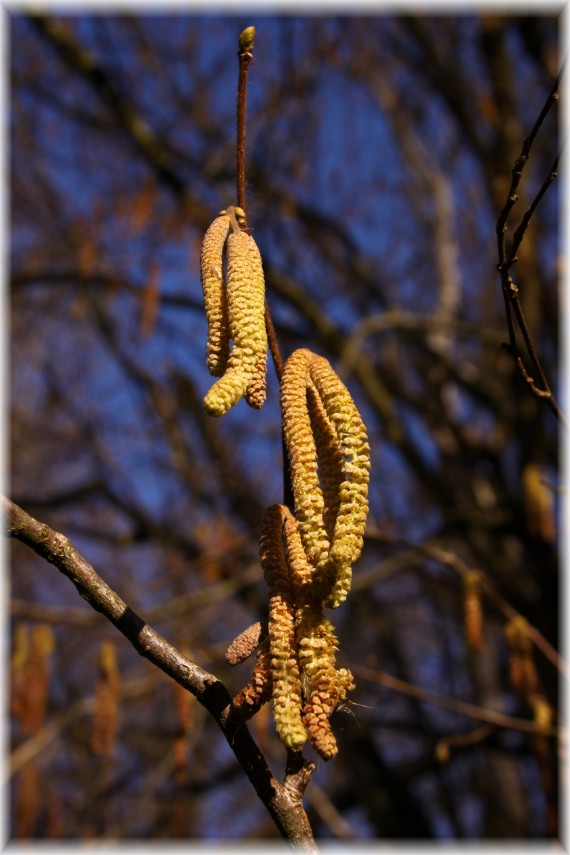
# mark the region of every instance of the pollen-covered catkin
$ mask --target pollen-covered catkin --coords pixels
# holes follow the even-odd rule
[[[267,633],[267,626],[258,621],[253,624],[237,636],[234,640],[228,647],[226,653],[226,660],[229,665],[233,666],[241,663],[247,659],[257,648]]]
[[[467,643],[472,650],[476,651],[480,651],[483,646],[484,637],[483,632],[483,614],[481,592],[481,573],[476,570],[468,572],[464,577],[463,603],[464,607],[464,624],[465,636]]]
[[[330,595],[325,604],[332,608],[338,607],[346,597],[351,584],[352,565],[358,558],[362,549],[364,533],[368,511],[368,495],[370,455],[366,429],[353,399],[326,359],[314,354],[310,366],[310,375],[320,396],[325,411],[337,434],[344,478],[339,489],[339,505],[330,547],[330,561],[334,567],[336,579]]]
[[[104,642],[99,652],[99,675],[97,680],[93,721],[93,728],[91,736],[91,750],[97,755],[111,755],[115,746],[118,720],[120,687],[120,675],[117,660],[116,648],[114,642]]]
[[[354,686],[351,673],[346,669],[337,670],[335,664],[338,645],[332,624],[324,617],[320,598],[314,582],[314,572],[305,555],[296,520],[290,514],[285,523],[286,553],[293,584],[295,607],[295,630],[297,642],[298,658],[305,701],[303,708],[303,721],[313,747],[325,759],[331,759],[337,752],[336,742],[329,723],[329,718],[340,700],[344,700],[347,694]]]
[[[218,377],[224,373],[229,354],[230,336],[223,272],[223,252],[230,228],[230,217],[223,211],[213,222],[205,233],[201,250],[200,261],[201,279],[204,297],[205,312],[208,324],[207,355],[207,366],[211,375]]]
[[[260,558],[269,592],[269,621],[268,625],[273,689],[274,719],[277,732],[284,744],[291,749],[300,750],[307,738],[301,715],[302,703],[302,693],[295,633],[294,591],[283,547],[283,527],[288,511],[284,505],[275,505],[266,510],[260,538]]]
[[[532,644],[528,632],[528,624],[525,618],[521,616],[516,616],[509,621],[505,628],[505,635],[509,649],[509,670],[511,684],[516,694],[523,702],[530,703],[531,699],[538,691],[538,676],[535,665]]]
[[[346,697],[346,681],[343,674],[342,683],[335,666],[337,643],[332,624],[321,614],[319,621],[315,610],[306,608],[307,605],[298,611],[299,622],[297,626],[299,658],[304,684],[306,700],[303,710],[303,720],[313,747],[325,759],[331,759],[337,752],[336,742],[330,726],[329,719],[341,698]]]
[[[294,351],[287,362],[282,376],[281,395],[284,434],[290,460],[296,514],[305,551],[310,562],[317,569],[317,582],[328,588],[325,604],[335,609],[346,599],[351,582],[352,564],[360,555],[368,510],[368,493],[370,457],[365,426],[351,396],[326,359],[306,349]]]
[[[237,231],[229,235],[226,242],[227,258],[227,304],[230,335],[233,340],[233,346],[228,359],[225,373],[208,392],[204,400],[206,411],[213,416],[222,416],[243,397],[255,374],[262,356],[267,350],[267,336],[265,322],[265,288],[261,256],[253,238],[245,232]]]
[[[307,399],[308,370],[313,354],[308,349],[297,349],[287,360],[281,380],[281,400],[284,436],[289,455],[295,504],[295,515],[298,522],[304,548],[309,561],[315,567],[327,560],[329,549],[329,544],[324,524],[324,498],[319,482],[316,445],[311,427]]]
[[[242,720],[247,720],[257,713],[263,704],[271,699],[272,689],[271,660],[268,638],[258,648],[256,656],[257,661],[249,684],[240,691],[232,700],[232,713]]]
[[[308,407],[319,465],[319,473],[324,502],[323,520],[328,539],[332,539],[340,502],[340,486],[344,478],[343,469],[343,460],[339,447],[337,434],[324,409],[320,396],[311,381],[307,388],[307,395]]]
[[[266,389],[267,349],[259,356],[257,365],[252,379],[245,392],[245,399],[248,405],[255,409],[261,409],[266,400]]]

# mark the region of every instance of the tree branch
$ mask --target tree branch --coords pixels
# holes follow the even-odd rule
[[[563,732],[553,725],[543,729],[536,722],[511,716],[498,711],[485,708],[424,689],[380,670],[357,664],[351,663],[350,667],[352,672],[371,682],[378,683],[402,694],[420,701],[433,704],[463,716],[486,722],[499,727],[530,733],[544,733],[551,737],[563,737]]]
[[[8,535],[17,539],[28,546],[44,559],[58,568],[75,586],[80,596],[105,617],[127,638],[140,655],[146,658],[162,671],[193,694],[212,716],[222,731],[237,759],[282,835],[296,847],[317,852],[310,826],[302,804],[300,789],[290,785],[287,776],[283,784],[274,777],[245,725],[236,730],[230,719],[231,697],[222,682],[187,658],[151,627],[112,590],[73,546],[65,536],[36,520],[3,495],[2,504],[6,518]],[[312,764],[305,763],[305,776],[310,774]],[[299,768],[293,772],[299,777]]]

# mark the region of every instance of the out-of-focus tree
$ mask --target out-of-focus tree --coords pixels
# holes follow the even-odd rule
[[[540,838],[557,836],[558,620],[557,512],[559,503],[557,420],[520,374],[503,342],[508,341],[494,226],[507,198],[512,168],[558,74],[558,18],[551,14],[341,17],[101,15],[29,16],[15,12],[10,19],[10,416],[11,498],[31,514],[66,535],[123,599],[177,647],[237,692],[249,678],[243,665],[228,669],[224,652],[234,635],[264,615],[266,595],[256,542],[264,508],[283,499],[278,384],[270,370],[267,404],[253,419],[243,403],[218,422],[204,414],[206,330],[199,277],[199,249],[205,229],[220,209],[234,203],[236,33],[253,22],[258,37],[249,86],[247,163],[248,217],[264,259],[268,300],[284,355],[306,345],[328,358],[353,394],[368,427],[372,450],[371,513],[351,596],[333,618],[341,643],[339,658],[356,677],[357,689],[332,722],[341,749],[333,762],[319,762],[304,798],[316,838]],[[253,839],[275,836],[277,831],[203,708],[142,658],[63,579],[21,543],[12,543],[12,837]],[[558,399],[558,194],[554,181],[534,213],[518,253],[516,280],[529,331],[554,394]],[[557,156],[557,115],[551,109],[533,143],[509,229],[535,197]],[[249,726],[273,768],[284,767],[284,752],[264,709]]]

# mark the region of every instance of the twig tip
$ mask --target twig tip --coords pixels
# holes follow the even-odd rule
[[[239,47],[240,53],[250,53],[253,51],[255,38],[255,26],[249,26],[240,33],[239,40]]]

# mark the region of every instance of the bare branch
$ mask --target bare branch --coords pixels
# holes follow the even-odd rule
[[[184,656],[172,645],[154,630],[113,591],[77,551],[66,537],[34,519],[6,497],[1,498],[6,517],[8,534],[26,544],[44,559],[58,568],[76,587],[80,596],[105,617],[129,640],[137,652],[194,695],[212,716],[222,731],[236,757],[274,821],[282,836],[301,848],[316,852],[311,829],[301,801],[301,794],[292,787],[278,781],[272,774],[264,758],[244,725],[236,731],[229,719],[231,698],[225,686],[215,677]]]
[[[558,727],[550,726],[547,731],[542,730],[540,726],[531,721],[507,715],[498,711],[486,709],[472,704],[435,693],[412,684],[378,669],[373,669],[362,665],[350,664],[351,670],[364,679],[381,684],[400,693],[424,702],[434,704],[458,714],[504,728],[508,728],[531,733],[547,733],[551,738],[559,735]]]
[[[521,152],[513,167],[511,182],[506,201],[499,215],[496,226],[496,231],[499,262],[497,266],[500,275],[505,305],[509,342],[505,347],[512,356],[521,375],[535,396],[545,400],[556,417],[567,425],[548,383],[535,345],[530,334],[519,298],[518,288],[510,274],[510,269],[517,258],[517,254],[532,216],[546,192],[557,176],[559,155],[556,159],[548,175],[531,204],[524,213],[519,225],[515,229],[512,243],[508,253],[506,247],[507,220],[519,197],[517,191],[527,163],[533,143],[550,109],[559,99],[558,90],[565,66],[565,62],[528,137],[524,140]],[[517,326],[521,334],[531,362],[538,377],[538,385],[526,367],[518,347],[516,333]]]

